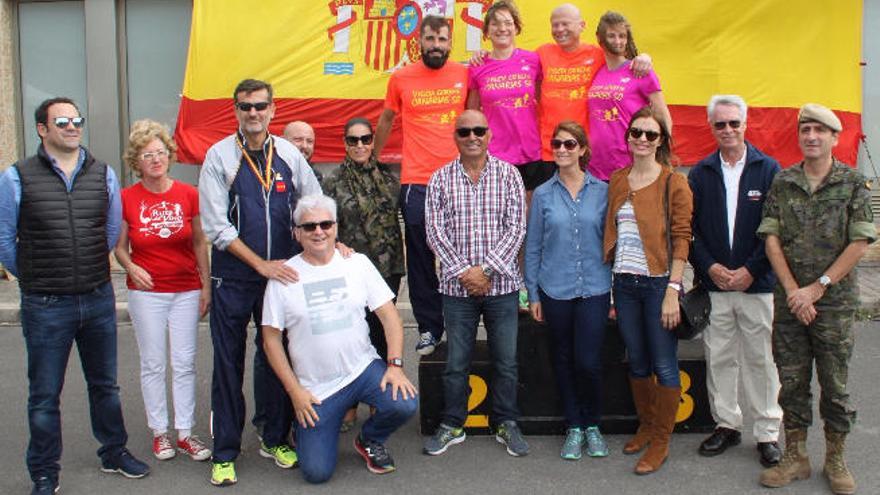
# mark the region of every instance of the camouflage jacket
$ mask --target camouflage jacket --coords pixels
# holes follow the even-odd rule
[[[823,274],[851,242],[859,240],[875,241],[877,234],[872,215],[870,185],[860,173],[835,159],[831,171],[822,184],[812,193],[801,163],[779,172],[774,179],[764,206],[762,221],[756,233],[763,238],[773,234],[780,238],[784,255],[789,267],[799,286],[803,287],[813,282]],[[821,306],[834,306],[853,310],[858,305],[858,289],[855,269],[837,283],[831,286],[819,302]],[[777,284],[777,301],[786,302],[781,286]]]
[[[374,160],[364,165],[358,165],[347,159],[334,172],[323,178],[322,187],[325,194],[337,201],[338,240],[368,257],[377,268],[382,276],[401,275],[405,273],[402,235],[398,218],[398,195],[400,187],[398,181],[385,164],[378,163]]]

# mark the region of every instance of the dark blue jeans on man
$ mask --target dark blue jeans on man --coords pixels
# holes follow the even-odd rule
[[[610,302],[610,292],[601,295],[564,300],[553,299],[541,290],[539,294],[544,318],[552,332],[553,352],[553,364],[565,419],[568,427],[588,428],[599,425],[602,408],[602,351]]]
[[[387,385],[384,393],[379,386],[386,369],[386,364],[380,360],[374,360],[355,380],[313,407],[319,418],[314,427],[296,426],[296,443],[300,469],[305,480],[311,483],[321,483],[329,480],[335,470],[338,454],[338,439],[343,418],[346,412],[353,406],[359,403],[365,403],[375,408],[375,413],[363,424],[360,435],[363,440],[384,444],[390,435],[414,415],[418,406],[417,398],[403,399],[399,394],[395,401],[392,396],[392,387]]]
[[[467,297],[443,296],[443,312],[446,328],[448,347],[447,362],[443,377],[445,406],[442,423],[454,428],[463,426],[467,413],[467,402],[469,394],[469,376],[473,351],[476,343],[477,328],[482,315],[486,331],[493,371],[491,388],[492,412],[490,416],[490,425],[495,426],[506,420],[517,421],[519,414],[517,403],[518,372],[517,367],[518,309],[518,291],[507,294],[482,297]]]
[[[662,327],[661,318],[663,300],[667,291],[668,277],[664,276],[653,277],[618,273],[613,276],[613,293],[619,329],[626,348],[631,377],[640,378],[648,378],[653,373],[662,387],[680,387],[680,381],[677,354],[678,341],[673,332]]]
[[[92,432],[100,444],[97,454],[102,459],[115,456],[125,447],[127,440],[117,382],[117,334],[115,300],[112,284],[108,282],[87,293],[72,295],[57,295],[21,292],[21,321],[27,352],[29,386],[28,413],[31,436],[27,451],[26,461],[32,481],[43,476],[57,479],[62,451],[60,400],[72,344],[76,342],[88,391]]]
[[[404,221],[408,291],[413,313],[418,325],[420,333],[430,332],[438,343],[444,333],[441,297],[438,291],[439,282],[436,274],[435,255],[428,245],[425,224],[425,210],[426,186],[421,185],[403,184],[400,191],[399,202]]]

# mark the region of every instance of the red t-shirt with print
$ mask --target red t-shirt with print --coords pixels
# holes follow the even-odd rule
[[[147,271],[153,279],[153,292],[179,292],[201,289],[201,284],[193,244],[192,218],[199,216],[199,201],[197,188],[174,180],[171,188],[166,192],[158,194],[149,191],[139,182],[121,191],[123,219],[128,225],[128,234],[132,261]],[[129,289],[137,289],[129,276],[127,283]]]

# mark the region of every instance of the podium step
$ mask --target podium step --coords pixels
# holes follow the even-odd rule
[[[552,351],[550,334],[545,325],[534,321],[527,315],[520,315],[517,356],[519,368],[518,404],[520,409],[520,427],[526,435],[554,435],[564,433],[566,425],[562,416],[553,368],[551,363]],[[617,434],[633,433],[638,425],[629,385],[625,349],[615,321],[609,321],[602,353],[604,383],[603,394],[604,410],[601,420],[602,432]],[[701,341],[681,341],[679,349],[679,362],[682,386],[682,394],[675,431],[704,433],[713,431],[714,425],[710,412],[705,379],[705,366]],[[487,341],[478,341],[474,351],[469,380],[468,416],[465,426],[468,434],[490,434],[489,415],[491,408],[491,370]],[[447,346],[445,340],[430,356],[422,357],[419,366],[420,402],[420,425],[422,434],[432,434],[441,420],[444,402],[442,377],[446,362]]]

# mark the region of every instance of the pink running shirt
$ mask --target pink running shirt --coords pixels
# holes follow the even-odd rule
[[[516,48],[510,58],[505,60],[485,59],[485,64],[469,67],[469,89],[479,91],[481,107],[488,121],[492,136],[489,146],[489,153],[516,166],[541,160],[541,147],[538,125],[536,86],[541,76],[540,61],[536,53]]]

